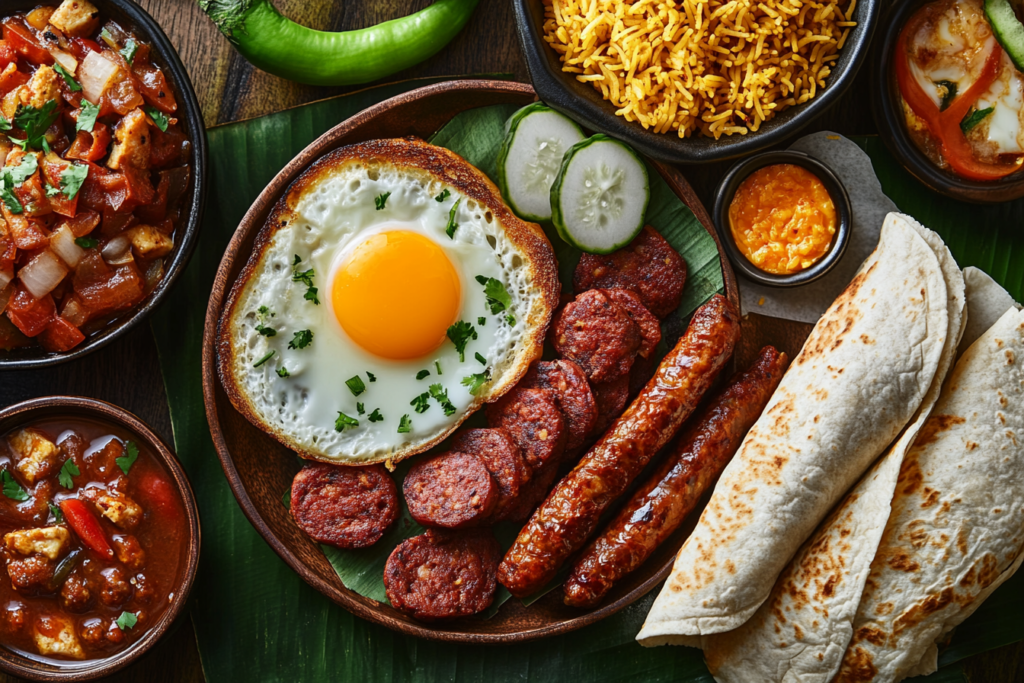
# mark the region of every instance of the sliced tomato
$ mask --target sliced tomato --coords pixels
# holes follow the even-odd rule
[[[3,21],[3,38],[13,49],[35,65],[45,64],[50,66],[55,62],[53,57],[39,39],[34,31],[18,17],[11,17]]]
[[[75,237],[81,237],[90,234],[100,222],[100,215],[94,211],[86,210],[82,210],[75,214],[75,216],[65,221]]]
[[[139,302],[144,296],[144,288],[142,279],[133,263],[110,269],[109,275],[106,279],[87,286],[79,287],[77,280],[74,284],[75,293],[90,310],[97,315],[109,313],[130,308]]]
[[[37,170],[34,174],[12,189],[21,203],[25,216],[33,217],[42,216],[53,212],[44,187],[40,173]]]
[[[108,209],[114,212],[122,211],[129,212],[133,207],[122,208],[128,197],[129,191],[124,176],[120,173],[113,172],[92,162],[87,162],[90,167],[90,172],[80,191],[80,205],[98,213],[103,213]]]
[[[30,79],[30,75],[17,69],[17,64],[13,62],[6,66],[0,74],[0,94],[5,95],[15,89],[28,83]]]
[[[25,213],[13,214],[7,209],[6,205],[0,202],[0,209],[7,224],[17,249],[27,250],[43,248],[49,241],[49,232],[39,220],[27,217]]]
[[[19,281],[15,292],[8,304],[5,313],[14,325],[24,334],[29,337],[34,337],[42,332],[56,316],[56,310],[52,297],[48,294],[40,299],[34,298]]]
[[[96,123],[92,132],[78,131],[75,139],[65,155],[66,158],[97,162],[106,155],[111,136],[109,127],[101,123]]]
[[[6,40],[0,40],[0,69],[6,68],[9,64],[14,63],[17,58],[17,54],[13,47]]]
[[[155,66],[148,63],[141,63],[137,60],[133,65],[132,70],[138,82],[141,94],[147,103],[167,114],[171,114],[177,111],[177,106],[174,94],[168,84],[165,76],[161,70]]]
[[[57,315],[38,336],[39,344],[48,352],[66,352],[73,349],[85,339],[85,335],[74,324]]]
[[[139,206],[147,204],[153,201],[156,194],[150,179],[150,174],[148,170],[143,170],[124,164],[121,169],[121,173],[124,177],[128,192],[126,202],[135,206]]]

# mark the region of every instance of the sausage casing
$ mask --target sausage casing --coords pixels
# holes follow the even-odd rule
[[[655,453],[674,436],[728,360],[740,334],[739,315],[734,305],[719,294],[695,312],[685,334],[663,360],[657,371],[636,399],[603,436],[584,456],[576,468],[560,481],[522,530],[499,567],[498,579],[514,596],[521,597],[534,593],[549,582],[572,552],[580,548],[596,527],[600,516],[626,489]]]
[[[680,526],[738,449],[747,432],[759,416],[782,378],[788,361],[787,355],[766,345],[750,368],[734,376],[723,390],[709,403],[693,426],[682,434],[670,454],[577,560],[564,586],[564,602],[570,606],[587,608],[597,605],[619,579],[637,568]]]

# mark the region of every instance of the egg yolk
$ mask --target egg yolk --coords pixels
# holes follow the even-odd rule
[[[374,235],[354,249],[339,268],[333,282],[331,296],[334,312],[344,331],[365,350],[381,357],[398,360],[422,357],[437,349],[444,341],[448,327],[456,321],[461,302],[461,286],[459,277],[450,259],[435,242],[418,233],[397,230]]]

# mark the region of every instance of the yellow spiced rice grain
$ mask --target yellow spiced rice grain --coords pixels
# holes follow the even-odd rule
[[[857,0],[635,0],[545,0],[544,40],[560,55],[564,71],[593,86],[616,107],[616,114],[661,134],[674,130],[680,138],[699,133],[715,137],[757,131],[762,123],[788,107],[811,100],[823,87],[851,28],[857,24],[852,19]]]

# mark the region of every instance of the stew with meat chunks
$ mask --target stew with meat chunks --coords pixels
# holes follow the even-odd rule
[[[37,343],[48,352],[66,352],[141,303],[163,278],[165,257],[173,250],[181,200],[188,186],[190,143],[178,124],[176,99],[162,71],[150,60],[150,46],[113,21],[106,21],[88,0],[65,0],[59,7],[47,6],[1,19],[0,56],[0,352]]]
[[[7,577],[0,576],[0,643],[28,657],[61,660],[102,659],[126,648],[155,624],[171,602],[187,560],[188,527],[184,506],[169,474],[154,455],[128,434],[102,423],[76,418],[43,420],[15,429],[0,438],[0,536]]]

